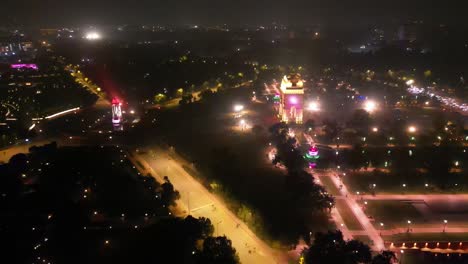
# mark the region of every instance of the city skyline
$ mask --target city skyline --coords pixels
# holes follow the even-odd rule
[[[147,0],[135,2],[126,0],[110,1],[64,1],[50,0],[44,3],[31,0],[23,0],[14,2],[7,2],[3,8],[9,12],[2,17],[3,22],[21,25],[41,25],[46,26],[69,25],[144,23],[157,23],[177,25],[194,24],[212,25],[225,23],[237,26],[248,24],[266,24],[274,22],[289,25],[301,25],[320,24],[345,27],[360,26],[377,23],[386,24],[402,23],[414,20],[424,20],[430,23],[455,23],[468,25],[463,19],[463,9],[456,3],[447,3],[443,1],[429,1],[416,0],[409,3],[401,0],[379,3],[368,0],[363,0],[348,2],[315,0],[315,1],[296,0],[287,2],[278,0],[268,1],[238,1],[220,2],[211,0],[197,1],[180,0],[172,1],[151,1]]]

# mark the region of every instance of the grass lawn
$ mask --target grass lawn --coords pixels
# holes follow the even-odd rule
[[[396,201],[372,200],[374,201],[367,201],[367,205],[366,205],[364,210],[367,215],[374,217],[374,226],[380,229],[380,223],[383,223],[385,229],[388,229],[400,227],[408,227],[408,220],[410,220],[412,224],[423,224],[425,221],[423,216],[412,204]]]
[[[399,194],[408,193],[468,193],[468,178],[466,177],[465,168],[461,165],[459,170],[440,172],[435,175],[431,174],[429,165],[439,162],[437,155],[443,155],[452,161],[459,160],[466,160],[468,157],[467,153],[463,151],[463,147],[425,147],[400,147],[396,148],[372,147],[367,147],[361,158],[367,160],[372,167],[377,167],[382,169],[371,169],[367,171],[360,170],[350,171],[344,179],[344,181],[350,191],[354,192],[358,191],[368,193],[372,192],[381,193],[395,193]],[[343,159],[348,160],[356,154],[349,152],[343,152]],[[402,157],[400,160],[396,157]]]
[[[352,211],[347,204],[345,200],[336,200],[336,207],[338,210],[345,224],[349,230],[363,230],[362,226],[361,225],[357,219]]]
[[[398,201],[376,200],[370,200],[365,207],[365,213],[369,216],[371,216],[375,219],[374,224],[376,227],[380,229],[380,223],[384,223],[384,228],[389,229],[399,227],[408,227],[407,221],[410,220],[414,224],[422,224],[424,221],[423,217],[417,209],[411,204]]]
[[[445,233],[439,232],[441,233],[416,233],[418,234],[412,233],[406,233],[394,235],[387,236],[383,236],[384,241],[399,242],[464,242],[468,241],[468,233]]]
[[[328,192],[329,193],[332,195],[340,195],[340,193],[338,189],[335,185],[330,177],[326,176],[321,176],[323,177],[319,177],[319,178],[321,182]]]

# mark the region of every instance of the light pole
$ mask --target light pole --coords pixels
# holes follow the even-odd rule
[[[400,264],[404,263],[403,262],[404,250],[400,250],[401,255],[400,260]]]
[[[188,214],[189,216],[191,211],[190,208],[190,191],[188,191],[187,194],[187,204],[188,210]]]
[[[443,230],[444,233],[446,231],[446,227],[448,222],[447,220],[443,220],[444,225]]]
[[[384,226],[384,223],[381,222],[380,225],[380,236],[382,236],[382,230]]]
[[[410,229],[411,221],[409,220],[407,221],[408,225],[407,233],[411,232],[410,231]]]
[[[221,219],[220,221],[216,223],[217,227],[216,229],[217,235],[218,237],[219,235],[219,225],[222,221]]]
[[[243,118],[242,120],[240,120],[239,124],[241,128],[242,131],[244,131],[246,127],[246,122]]]

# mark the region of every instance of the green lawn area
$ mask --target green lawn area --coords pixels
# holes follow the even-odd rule
[[[464,150],[462,146],[449,146],[443,147],[423,146],[421,147],[399,147],[395,148],[375,147],[366,147],[362,155],[362,160],[367,160],[372,168],[376,167],[380,169],[369,169],[368,171],[358,170],[355,171],[351,170],[343,180],[350,191],[354,192],[358,191],[364,193],[376,192],[377,194],[382,193],[395,193],[399,194],[408,193],[468,193],[468,177],[464,165],[460,165],[459,170],[453,170],[449,173],[451,165],[445,163],[452,163],[456,160],[467,160],[468,155]],[[442,170],[435,174],[431,173],[431,166],[438,163],[447,165],[446,171]],[[343,153],[343,160],[349,160],[356,155],[351,151]],[[447,158],[441,161],[438,157],[442,158],[442,156]]]
[[[439,232],[441,233],[420,233],[416,234],[406,233],[394,235],[387,236],[383,236],[384,241],[399,242],[448,242],[464,242],[468,241],[468,233],[445,233]]]
[[[365,207],[365,212],[368,216],[372,216],[375,220],[374,223],[375,226],[380,229],[380,223],[383,223],[385,229],[389,229],[399,227],[408,227],[407,221],[410,220],[414,224],[420,224],[424,222],[423,216],[419,212],[415,207],[408,203],[398,201],[376,200],[370,200]]]
[[[336,207],[338,210],[342,218],[349,230],[363,230],[362,226],[361,225],[357,219],[352,211],[347,204],[345,200],[336,200]]]
[[[328,192],[329,193],[333,195],[339,195],[340,193],[338,189],[335,185],[330,177],[326,176],[321,176],[323,177],[319,177],[319,178],[321,182],[324,186]]]

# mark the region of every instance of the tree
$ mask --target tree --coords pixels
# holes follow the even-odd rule
[[[252,128],[253,135],[254,133],[257,136],[263,135],[261,134],[264,132],[264,128],[262,126],[258,125],[254,125]]]
[[[162,191],[161,198],[164,204],[169,205],[175,205],[176,200],[180,199],[180,195],[178,191],[176,191],[167,176],[164,176],[164,180],[165,182],[161,185]]]
[[[373,257],[371,264],[391,264],[396,262],[397,260],[394,252],[392,251],[382,251],[381,253]]]
[[[186,105],[192,103],[194,100],[194,98],[192,94],[191,93],[183,95],[180,101],[179,102],[180,105]]]
[[[154,99],[155,103],[160,103],[164,102],[167,98],[167,96],[161,93],[160,93],[156,95],[155,95]]]
[[[208,88],[200,92],[199,97],[203,100],[208,100],[213,97],[215,93],[210,89]]]
[[[357,109],[353,114],[349,123],[350,126],[358,131],[366,133],[368,132],[371,124],[372,120],[369,113],[363,109]]]
[[[185,218],[183,222],[185,230],[184,230],[187,235],[192,238],[196,239],[201,238],[205,238],[211,236],[214,232],[214,227],[212,224],[210,219],[208,218],[201,217],[197,219],[190,215]]]
[[[349,165],[351,169],[356,170],[361,168],[365,166],[365,162],[366,162],[365,158],[362,152],[364,151],[363,146],[362,148],[361,144],[358,144],[354,145],[350,152],[349,159],[348,158]]]
[[[311,244],[309,248],[304,251],[305,261],[309,264],[315,263],[326,264],[333,264],[337,263],[348,264],[369,263],[371,260],[371,251],[369,247],[361,242],[356,240],[344,241],[342,233],[338,231],[329,231],[326,233],[319,232],[315,234],[313,244]]]
[[[306,131],[310,130],[314,130],[316,126],[315,120],[311,119],[309,119],[304,123],[304,127]]]
[[[211,264],[236,264],[241,263],[235,249],[232,246],[232,242],[228,238],[224,236],[218,237],[209,237],[204,240],[202,250],[198,252],[196,259],[196,263]]]
[[[323,131],[325,132],[326,138],[330,141],[331,141],[337,137],[341,131],[341,128],[336,121],[326,119],[324,120],[323,121]]]

